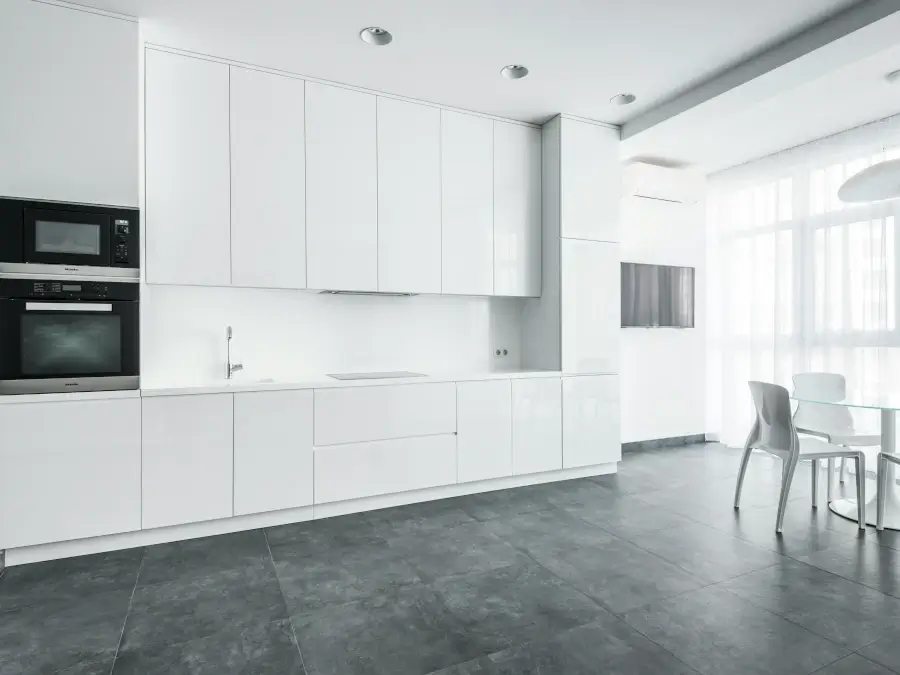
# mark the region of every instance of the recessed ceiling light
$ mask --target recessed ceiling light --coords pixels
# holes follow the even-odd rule
[[[636,96],[630,93],[623,93],[612,97],[610,100],[611,104],[622,106],[628,105],[632,103],[636,100]]]
[[[391,43],[393,38],[392,34],[383,28],[377,27],[369,27],[364,29],[360,33],[360,38],[365,42],[377,46],[383,46]]]
[[[514,65],[506,65],[501,71],[501,75],[506,78],[514,80],[523,78],[528,75],[529,71],[528,68],[523,65]]]

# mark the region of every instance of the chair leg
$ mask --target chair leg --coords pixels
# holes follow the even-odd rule
[[[855,462],[857,486],[858,517],[859,529],[865,531],[866,527],[866,489],[865,482],[866,478],[865,455],[860,451],[855,458]]]
[[[818,495],[819,473],[819,460],[811,460],[812,476],[811,474],[812,486],[812,508],[816,509],[818,505]]]
[[[883,532],[884,526],[884,516],[886,499],[887,477],[887,464],[888,462],[881,452],[878,456],[877,497],[877,512],[876,529]]]
[[[842,458],[841,461],[840,473],[840,477],[839,482],[844,485],[847,472],[847,458]]]
[[[785,460],[783,467],[782,484],[778,508],[776,523],[776,533],[781,533],[790,489],[792,482],[797,462],[796,455],[790,459]]]
[[[740,462],[734,498],[734,508],[738,509],[740,505],[742,487],[752,450],[746,445]]]
[[[830,504],[833,500],[833,476],[835,469],[835,462],[834,458],[829,458],[827,461],[827,481],[826,485],[827,495],[827,503]]]

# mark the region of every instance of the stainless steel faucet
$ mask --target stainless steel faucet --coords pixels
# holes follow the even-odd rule
[[[235,372],[242,371],[244,367],[242,363],[232,363],[231,358],[231,342],[233,338],[233,330],[230,325],[226,327],[227,355],[226,378],[230,380]]]

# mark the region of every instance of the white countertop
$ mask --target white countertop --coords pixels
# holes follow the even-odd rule
[[[289,390],[360,387],[395,385],[552,377],[562,377],[563,373],[559,371],[531,370],[428,374],[417,377],[347,380],[338,380],[323,374],[313,374],[279,378],[255,378],[240,372],[231,382],[222,380],[192,383],[183,383],[143,387],[139,390],[94,392],[75,392],[27,395],[0,395],[0,405],[41,402],[74,401],[166,396]],[[590,375],[611,375],[615,373],[590,373]]]
[[[559,377],[563,374],[558,371],[530,370],[532,371],[501,371],[474,373],[459,373],[427,374],[416,377],[349,380],[338,380],[323,374],[315,374],[286,378],[262,378],[256,379],[239,373],[231,382],[224,381],[180,384],[161,387],[143,387],[140,392],[144,397],[217,393],[267,391],[357,387],[469,381],[542,377]]]

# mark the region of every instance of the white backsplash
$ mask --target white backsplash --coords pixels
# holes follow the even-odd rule
[[[439,296],[394,297],[324,295],[309,291],[143,285],[141,298],[142,382],[145,387],[204,382],[224,377],[226,352],[225,326],[234,328],[233,361],[244,363],[245,370],[236,376],[242,379],[301,377],[328,373],[409,370],[426,373],[512,370],[520,367],[522,299]],[[510,354],[497,359],[494,348],[507,348]]]

